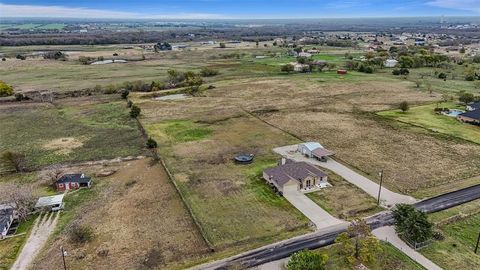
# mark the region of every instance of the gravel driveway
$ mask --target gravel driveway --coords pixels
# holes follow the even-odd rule
[[[38,253],[42,248],[46,242],[48,238],[55,228],[60,213],[48,213],[38,217],[30,234],[22,250],[14,264],[10,270],[23,270],[27,269]]]

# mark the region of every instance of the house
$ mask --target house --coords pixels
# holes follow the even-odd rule
[[[64,199],[64,194],[59,194],[61,195],[57,195],[45,197],[40,197],[37,202],[35,206],[35,209],[39,210],[58,211],[63,209],[64,208],[63,197]]]
[[[13,207],[11,206],[6,204],[2,204],[1,206],[0,204],[0,239],[2,239],[6,237],[11,226],[15,218],[15,211]]]
[[[308,66],[310,65],[305,64],[295,63],[293,65],[294,67],[294,71],[298,72],[302,72],[310,67]]]
[[[83,174],[65,174],[59,179],[55,182],[55,186],[58,191],[62,191],[81,188],[90,188],[92,183],[91,178],[87,177]]]
[[[298,52],[298,57],[307,57],[308,58],[312,56],[312,54],[307,52],[300,52],[299,54]]]
[[[342,75],[344,75],[348,73],[348,71],[343,69],[339,69],[338,71],[337,69],[337,74]]]
[[[463,113],[458,115],[457,118],[459,121],[474,124],[480,124],[480,110],[478,109],[476,110],[474,110]]]
[[[310,158],[314,158],[319,160],[322,161],[326,161],[326,159],[330,156],[334,155],[334,152],[328,150],[323,147],[320,143],[316,142],[305,142],[307,143],[303,143],[299,144],[296,151]]]
[[[398,61],[394,59],[387,59],[384,63],[384,67],[388,68],[392,68],[396,66],[398,63]]]
[[[468,111],[472,111],[480,109],[480,102],[477,102],[469,104],[466,106],[466,110]]]
[[[328,175],[322,171],[317,167],[306,162],[297,162],[284,158],[283,157],[280,163],[277,167],[267,169],[263,171],[263,177],[269,184],[273,186],[279,191],[283,193],[286,190],[292,190],[307,191],[327,185]]]

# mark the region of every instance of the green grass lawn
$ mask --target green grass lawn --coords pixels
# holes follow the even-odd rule
[[[460,122],[456,118],[443,115],[439,115],[434,112],[434,109],[438,104],[430,104],[421,106],[411,107],[409,111],[405,112],[401,112],[400,110],[395,110],[379,112],[378,115],[391,119],[414,125],[420,127],[424,128],[432,132],[445,134],[447,135],[456,137],[476,143],[480,143],[480,127]],[[459,109],[464,110],[464,106],[459,106],[453,103],[440,103],[438,106],[453,109]]]
[[[0,152],[11,151],[25,155],[26,166],[32,168],[63,162],[105,159],[131,155],[138,155],[143,153],[144,145],[143,139],[136,123],[129,115],[124,101],[113,99],[109,97],[105,103],[79,101],[78,103],[64,103],[55,106],[42,104],[37,106],[18,107],[14,109],[5,109],[0,115],[2,126],[0,130]],[[76,145],[67,141],[63,142],[67,138],[73,139]]]
[[[338,218],[349,220],[356,218],[364,217],[372,215],[382,210],[382,208],[377,206],[376,200],[355,186],[349,183],[339,176],[330,172],[328,174],[328,182],[333,186],[322,189],[318,191],[306,194],[308,197],[332,215]]]
[[[477,214],[458,221],[439,227],[446,239],[440,241],[436,241],[427,247],[421,250],[421,253],[444,269],[448,270],[461,269],[480,269],[480,256],[473,253],[480,228],[480,214]]]
[[[381,247],[382,251],[376,254],[376,262],[372,264],[366,266],[371,270],[425,270],[422,266],[412,260],[407,256],[403,253],[390,244],[385,242],[380,242]],[[323,254],[327,254],[329,258],[327,262],[327,266],[326,269],[331,270],[348,270],[353,269],[345,260],[341,254],[340,245],[332,245],[327,247],[316,250],[318,252]]]

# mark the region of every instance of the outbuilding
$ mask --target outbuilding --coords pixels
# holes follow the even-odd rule
[[[313,158],[313,151],[318,148],[324,148],[320,143],[316,142],[306,142],[298,145],[297,150],[297,152],[300,152],[301,154],[311,158],[312,156]]]
[[[6,237],[15,218],[15,211],[13,207],[7,204],[3,204],[1,205],[0,206],[0,239],[2,239]]]
[[[60,194],[60,195],[49,196],[45,197],[40,197],[37,202],[35,206],[35,209],[39,210],[58,211],[63,209],[64,208],[63,197],[64,199],[64,194]]]
[[[387,68],[391,68],[395,67],[398,63],[398,61],[394,59],[388,59],[384,62],[384,66]]]
[[[59,179],[55,182],[56,189],[59,191],[63,191],[68,190],[83,188],[90,188],[92,183],[91,178],[84,176],[86,175],[82,173],[79,173],[75,174],[66,174],[64,175]]]

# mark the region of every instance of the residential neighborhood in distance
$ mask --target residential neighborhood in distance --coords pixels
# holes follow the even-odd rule
[[[285,270],[421,270],[480,269],[480,12],[477,1],[315,1],[148,1],[39,1],[2,1],[0,11],[0,270],[98,269]]]

